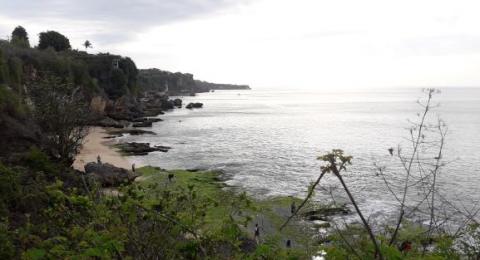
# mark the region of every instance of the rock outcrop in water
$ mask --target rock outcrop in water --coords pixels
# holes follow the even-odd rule
[[[164,146],[153,146],[153,147],[148,143],[127,142],[129,143],[123,143],[116,145],[121,151],[123,153],[127,155],[147,155],[148,153],[157,151],[164,152],[168,152],[171,148],[172,147]]]
[[[138,119],[134,119],[133,122],[132,127],[152,127],[153,123],[163,121],[162,119],[158,118],[136,118]]]
[[[198,103],[198,102],[196,103],[190,103],[185,107],[188,109],[198,108],[202,108],[203,107],[203,103]]]
[[[177,98],[173,100],[174,106],[178,108],[181,108],[182,106],[182,100],[178,98]]]
[[[316,209],[308,210],[305,212],[301,214],[304,218],[310,221],[317,221],[319,220],[324,221],[328,221],[328,217],[334,216],[337,215],[344,215],[349,214],[351,213],[349,209],[344,204],[343,206],[333,207],[325,207]]]

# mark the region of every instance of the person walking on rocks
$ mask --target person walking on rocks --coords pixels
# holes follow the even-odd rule
[[[132,172],[136,173],[135,172],[136,170],[135,167],[135,163],[133,163],[132,166]]]
[[[102,164],[100,155],[98,155],[97,158],[97,162],[98,164]]]
[[[296,210],[296,205],[294,200],[291,205],[291,213],[292,215],[295,214]]]
[[[254,237],[257,244],[259,244],[260,229],[258,225],[258,223],[255,224],[254,233]]]

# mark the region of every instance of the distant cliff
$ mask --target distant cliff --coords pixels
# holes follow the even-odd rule
[[[174,73],[154,68],[150,69],[143,69],[139,70],[138,79],[137,83],[139,88],[143,91],[154,91],[167,92],[171,95],[180,94],[186,94],[198,92],[196,88],[195,81],[192,74],[186,73],[182,73],[178,72]]]
[[[139,88],[144,91],[151,91],[168,92],[169,95],[182,95],[205,92],[221,89],[225,90],[242,89],[249,89],[251,88],[247,85],[220,84],[197,80],[195,80],[193,75],[189,73],[172,72],[160,70],[160,69],[153,68],[151,69],[143,69],[139,70],[137,83]]]
[[[201,89],[218,90],[250,90],[251,88],[247,85],[224,84],[206,82],[206,81],[195,80],[195,83],[197,87]]]

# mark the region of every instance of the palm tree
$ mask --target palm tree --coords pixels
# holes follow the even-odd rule
[[[90,41],[88,40],[86,40],[83,45],[84,45],[84,46],[87,51],[88,48],[92,48],[92,45]]]

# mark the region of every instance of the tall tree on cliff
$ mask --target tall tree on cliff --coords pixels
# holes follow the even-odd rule
[[[114,99],[116,99],[128,93],[127,80],[127,79],[124,73],[121,69],[115,68],[114,68],[111,73],[109,85],[108,86],[105,90],[108,96]]]
[[[46,31],[48,32],[44,32],[40,33],[39,38],[39,43],[38,48],[42,50],[51,47],[56,51],[61,51],[70,50],[71,46],[68,38],[61,34],[55,31]]]
[[[88,48],[92,48],[92,45],[90,41],[88,40],[86,40],[83,45],[83,47],[84,45],[86,52]]]
[[[25,48],[29,48],[30,46],[28,35],[24,27],[20,26],[17,26],[12,32],[11,39],[11,43],[17,46]]]

